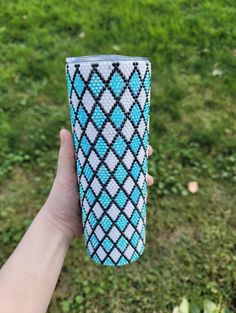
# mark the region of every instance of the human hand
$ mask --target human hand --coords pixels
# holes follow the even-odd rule
[[[43,208],[53,227],[55,227],[63,232],[71,240],[82,233],[82,226],[81,215],[79,205],[79,198],[76,173],[75,168],[75,163],[73,141],[71,134],[68,130],[62,129],[60,132],[60,138],[61,144],[59,152],[57,173],[51,190],[48,198]],[[147,183],[149,187],[153,184],[153,178],[148,173],[147,178]],[[149,156],[154,152],[150,145],[147,152]]]

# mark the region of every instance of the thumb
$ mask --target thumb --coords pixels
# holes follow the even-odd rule
[[[60,132],[60,141],[61,143],[59,153],[58,162],[57,175],[69,175],[71,176],[75,174],[75,163],[74,150],[73,141],[71,133],[67,130],[63,128]]]

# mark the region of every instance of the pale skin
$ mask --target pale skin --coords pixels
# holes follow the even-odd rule
[[[0,313],[44,313],[46,312],[56,285],[63,263],[71,241],[76,237],[80,236],[82,232],[82,228],[77,187],[77,180],[75,170],[75,163],[72,137],[69,131],[64,129],[60,131],[60,139],[61,143],[58,160],[58,167],[56,176],[50,193],[48,199],[34,219],[32,223],[15,250],[0,270]],[[147,182],[148,186],[153,185],[153,178],[147,174]],[[153,150],[151,146],[148,146],[148,156],[152,154]]]

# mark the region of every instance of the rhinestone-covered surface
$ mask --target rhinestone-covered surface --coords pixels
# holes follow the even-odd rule
[[[146,182],[150,95],[151,73],[150,63],[146,61],[133,62],[129,61],[122,61],[117,63],[104,61],[98,63],[84,62],[80,64],[67,64],[66,73],[74,146],[76,154],[76,165],[86,248],[88,253],[95,262],[110,266],[121,266],[136,260],[143,253],[145,241],[146,209],[147,187]]]

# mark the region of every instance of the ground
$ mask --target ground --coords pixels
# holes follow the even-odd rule
[[[84,1],[35,0],[31,1],[0,1],[0,37],[1,43],[0,66],[0,146],[0,264],[4,263],[47,196],[54,177],[59,143],[58,131],[62,127],[70,127],[65,78],[65,58],[69,56],[111,53],[116,54],[149,56],[152,62],[152,93],[150,141],[154,148],[154,155],[150,162],[150,172],[155,178],[155,185],[149,189],[146,250],[142,258],[133,264],[122,268],[107,268],[95,265],[86,255],[82,238],[74,241],[67,256],[59,282],[48,313],[71,312],[145,312],[168,313],[185,298],[201,307],[205,298],[236,312],[236,211],[236,124],[235,94],[236,86],[236,31],[235,27],[236,5],[234,0],[200,0],[98,1]],[[198,181],[199,190],[195,195],[189,192],[186,185],[191,181]]]

